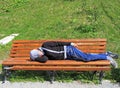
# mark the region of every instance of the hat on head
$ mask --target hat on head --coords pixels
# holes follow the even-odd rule
[[[30,53],[30,59],[33,60],[41,62],[46,62],[48,59],[48,57],[44,55],[40,57],[39,52],[39,50],[33,49],[35,50],[31,50]]]
[[[32,60],[36,60],[34,59],[39,57],[39,51],[35,49],[33,50],[31,50],[30,53],[30,59]]]

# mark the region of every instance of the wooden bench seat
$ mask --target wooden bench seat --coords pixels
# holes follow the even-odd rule
[[[65,39],[63,40],[17,40],[13,41],[12,46],[10,53],[10,57],[9,58],[4,60],[2,64],[3,66],[4,75],[4,79],[3,82],[5,81],[7,72],[11,70],[33,70],[54,71],[58,71],[62,70],[67,71],[99,71],[100,73],[100,78],[99,76],[100,82],[101,82],[103,71],[107,71],[110,70],[110,62],[107,60],[102,60],[86,62],[81,61],[69,60],[49,60],[45,63],[35,62],[37,61],[31,61],[29,57],[29,53],[31,49],[37,48],[41,46],[43,42],[48,41],[58,41],[71,42],[78,43],[78,48],[84,52],[89,53],[105,53],[106,51],[106,39]]]
[[[109,61],[105,61],[103,60],[99,61],[85,62],[76,61],[68,60],[59,60],[55,61],[55,60],[48,61],[45,63],[41,63],[33,61],[25,60],[16,60],[12,59],[12,60],[5,61],[4,64],[5,65],[6,65],[10,64],[8,65],[12,67],[9,69],[14,70],[32,70],[30,69],[35,70],[75,70],[86,71],[87,68],[88,71],[94,70],[98,71],[105,70],[110,70],[109,63]],[[12,61],[14,60],[14,62]],[[84,67],[85,69],[83,69]]]

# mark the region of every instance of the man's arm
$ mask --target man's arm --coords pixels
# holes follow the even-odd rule
[[[65,46],[71,45],[71,42],[66,42],[54,41],[47,41],[49,42],[44,42],[42,46],[43,47],[49,46],[49,47],[62,46],[67,45]]]
[[[70,42],[66,42],[54,41],[47,41],[49,42],[44,42],[42,46],[43,47],[51,47],[62,46],[66,46],[64,45],[68,46],[71,45],[75,47],[78,47],[78,44],[76,43]]]

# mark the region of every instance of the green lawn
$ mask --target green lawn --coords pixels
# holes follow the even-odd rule
[[[119,44],[120,38],[120,10],[119,6],[120,0],[0,0],[0,38],[2,38],[13,33],[19,33],[19,35],[14,39],[27,39],[31,40],[42,39],[61,39],[86,38],[107,38],[108,42],[107,46],[107,50],[120,54],[120,42]],[[2,60],[9,56],[8,55],[10,49],[11,43],[7,44],[6,46],[0,45],[0,60]],[[120,60],[117,60],[118,63],[120,63]]]

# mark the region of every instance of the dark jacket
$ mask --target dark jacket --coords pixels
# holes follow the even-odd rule
[[[65,42],[51,41],[47,41],[49,42],[44,42],[42,46],[43,52],[44,50],[44,55],[46,56],[51,60],[60,60],[65,59],[64,56],[64,46],[68,46],[71,45],[71,42]],[[47,49],[49,50],[46,50]]]

